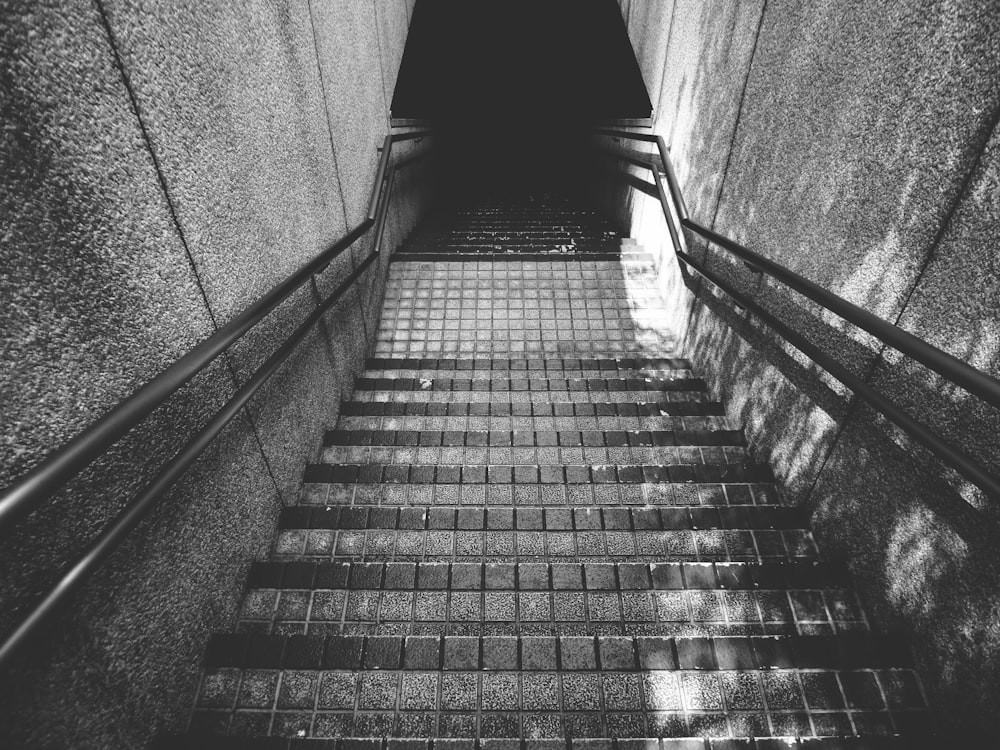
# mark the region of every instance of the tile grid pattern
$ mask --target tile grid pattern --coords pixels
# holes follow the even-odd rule
[[[875,635],[843,569],[823,559],[798,511],[782,507],[768,471],[747,462],[740,434],[683,359],[676,358],[649,264],[638,253],[609,260],[580,251],[570,260],[502,259],[405,260],[432,250],[425,243],[392,264],[374,358],[324,445],[321,463],[308,467],[299,506],[284,510],[270,562],[254,564],[235,634],[214,637],[187,741],[205,736],[210,747],[244,747],[242,738],[287,737],[288,747],[375,748],[647,748],[845,748],[862,736],[874,748],[902,747],[933,730],[919,681],[898,638]],[[572,215],[535,205],[518,215],[507,206],[457,218],[446,245],[460,241],[551,242]]]

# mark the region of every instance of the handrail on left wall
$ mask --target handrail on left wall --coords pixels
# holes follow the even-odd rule
[[[57,612],[150,511],[155,504],[279,368],[318,321],[362,275],[380,255],[382,239],[395,170],[415,161],[411,157],[394,166],[389,162],[393,144],[432,135],[432,130],[386,135],[372,189],[367,217],[353,230],[281,282],[214,333],[138,389],[0,493],[0,537],[8,533],[17,522],[44,503],[156,409],[309,280],[374,227],[376,240],[371,253],[325,298],[234,395],[182,449],[162,467],[158,475],[137,494],[66,569],[56,584],[0,642],[0,669],[4,669],[39,630],[40,626]]]

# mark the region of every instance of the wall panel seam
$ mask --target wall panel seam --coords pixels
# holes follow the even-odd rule
[[[312,0],[307,0],[307,6],[312,34],[321,96],[323,101],[324,113],[328,128],[329,137],[339,195],[342,209],[345,231],[350,230],[345,197],[340,172],[332,124],[330,120],[329,105],[320,55],[319,42],[312,7]],[[351,257],[353,270],[356,265],[352,248]]]
[[[102,0],[93,0],[108,40],[109,46],[128,98],[145,146],[150,158],[173,225],[180,241],[214,332],[218,330],[218,322],[211,306],[198,269],[185,235],[149,132],[144,121],[136,94],[126,68],[112,27]],[[265,452],[258,428],[248,407],[244,407],[242,411],[249,424],[263,462],[280,503],[285,504],[281,490]],[[229,352],[225,351],[222,355],[235,390],[239,388],[239,381]]]
[[[967,196],[972,180],[978,169],[990,139],[1000,123],[1000,100],[994,106],[987,125],[978,139],[979,146],[953,200],[941,222],[925,254],[919,270],[913,281],[893,322],[898,327],[934,256],[963,200]],[[842,434],[856,416],[860,400],[852,394],[850,403],[842,423],[821,466],[805,496],[806,501],[810,500],[817,484],[826,467],[827,461],[834,451]],[[885,362],[885,355],[888,345],[882,344],[876,357],[872,359],[863,378],[864,382],[870,384],[879,366]]]
[[[380,75],[382,82],[383,105],[385,113],[385,120],[387,129],[390,129],[390,105],[386,98],[386,89],[383,53],[381,41],[381,29],[379,25],[378,13],[376,0],[372,0],[372,5],[375,22],[375,30],[376,42],[379,54],[379,59]]]

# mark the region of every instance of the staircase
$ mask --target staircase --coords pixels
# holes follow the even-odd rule
[[[873,632],[841,566],[823,559],[799,510],[782,506],[769,469],[747,460],[742,434],[673,346],[650,259],[600,217],[549,195],[519,201],[502,200],[437,219],[414,235],[393,261],[374,355],[323,446],[321,462],[307,467],[299,505],[284,509],[270,561],[254,564],[235,633],[213,637],[188,735],[163,741],[169,747],[255,748],[572,749],[899,748],[917,746],[932,728],[921,689],[901,640]]]
[[[585,255],[589,260],[614,260],[623,246],[619,234],[610,222],[593,210],[582,210],[572,199],[559,195],[547,194],[523,196],[504,193],[471,210],[447,211],[423,223],[397,252],[400,259],[425,260],[455,260],[455,255],[464,256],[516,254],[521,261],[552,260],[552,255],[571,254]]]

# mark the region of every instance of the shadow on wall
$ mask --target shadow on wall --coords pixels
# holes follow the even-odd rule
[[[908,637],[933,702],[951,731],[974,735],[990,733],[1000,728],[990,714],[968,710],[988,696],[1000,696],[1000,567],[994,554],[1000,539],[1000,525],[995,507],[927,452],[865,406],[855,405],[851,393],[711,285],[681,274],[671,252],[653,184],[634,173],[618,171],[617,186],[604,190],[602,205],[616,207],[619,222],[637,229],[641,244],[657,247],[662,284],[684,299],[683,311],[671,321],[671,328],[688,343],[685,351],[715,382],[715,392],[727,401],[727,413],[755,438],[757,457],[770,462],[785,484],[785,502],[808,505],[814,529],[828,554],[849,561],[862,597],[880,629],[897,631]],[[936,375],[898,356],[893,360],[880,359],[882,388],[910,412],[974,454],[987,465],[994,463],[995,416],[968,394],[942,385]],[[827,321],[811,303],[801,304],[785,293],[779,316],[852,363],[875,358],[876,354],[840,326]],[[994,340],[989,319],[970,326],[967,347],[980,355]],[[763,299],[773,311],[776,292]],[[650,218],[659,212],[660,226],[653,228]],[[931,324],[916,318],[907,328]],[[759,446],[775,446],[770,456]],[[717,259],[725,251],[708,250]]]
[[[984,703],[994,704],[1000,694],[1000,573],[996,553],[1000,532],[995,520],[966,502],[939,474],[937,463],[888,439],[878,419],[867,409],[861,409],[846,427],[810,498],[812,527],[825,546],[849,557],[856,582],[876,621],[884,629],[897,629],[907,636],[932,703],[948,729],[960,736],[996,736],[1000,723],[996,712],[977,710]]]

